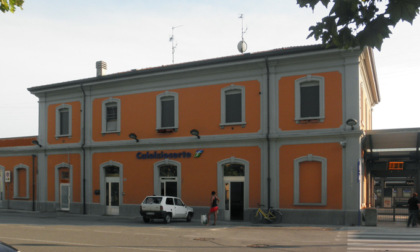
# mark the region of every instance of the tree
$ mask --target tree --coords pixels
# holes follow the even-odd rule
[[[16,7],[20,7],[22,10],[22,6],[24,2],[24,0],[0,0],[0,11],[2,11],[4,13],[9,11],[13,13],[15,12],[16,8]]]
[[[328,46],[335,46],[339,48],[359,47],[369,46],[380,50],[384,39],[389,37],[392,33],[390,28],[395,26],[401,21],[408,21],[411,25],[415,17],[419,14],[420,4],[420,0],[297,0],[297,4],[301,7],[310,7],[313,11],[316,5],[321,2],[327,9],[331,2],[333,5],[328,16],[324,17],[321,22],[319,22],[309,28],[310,33],[307,38],[313,37],[317,40],[322,38],[322,43]],[[384,8],[380,8],[383,1],[384,3]]]

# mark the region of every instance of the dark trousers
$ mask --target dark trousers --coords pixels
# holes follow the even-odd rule
[[[407,227],[411,226],[409,225],[411,224],[414,228],[417,224],[417,219],[419,214],[419,210],[409,210],[409,217],[407,223]]]

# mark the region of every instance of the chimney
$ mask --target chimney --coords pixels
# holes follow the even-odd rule
[[[97,61],[96,63],[97,77],[101,76],[106,75],[107,65],[107,63],[103,61]]]

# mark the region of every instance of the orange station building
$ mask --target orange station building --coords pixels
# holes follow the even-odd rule
[[[251,212],[261,204],[280,209],[285,223],[301,223],[355,225],[360,224],[360,211],[365,206],[366,194],[361,141],[365,131],[371,129],[371,108],[380,101],[373,53],[371,48],[344,50],[315,45],[280,49],[105,75],[106,63],[97,61],[97,77],[28,88],[30,92],[39,98],[39,136],[23,138],[0,139],[1,207],[41,211],[66,211],[83,214],[138,215],[140,202],[148,195],[175,195],[194,208],[197,216],[208,211],[211,190],[217,191],[220,199],[219,218],[226,220],[248,220]]]

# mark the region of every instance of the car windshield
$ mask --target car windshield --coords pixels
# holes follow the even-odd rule
[[[147,197],[144,201],[144,203],[149,204],[160,204],[162,200],[162,197]]]

